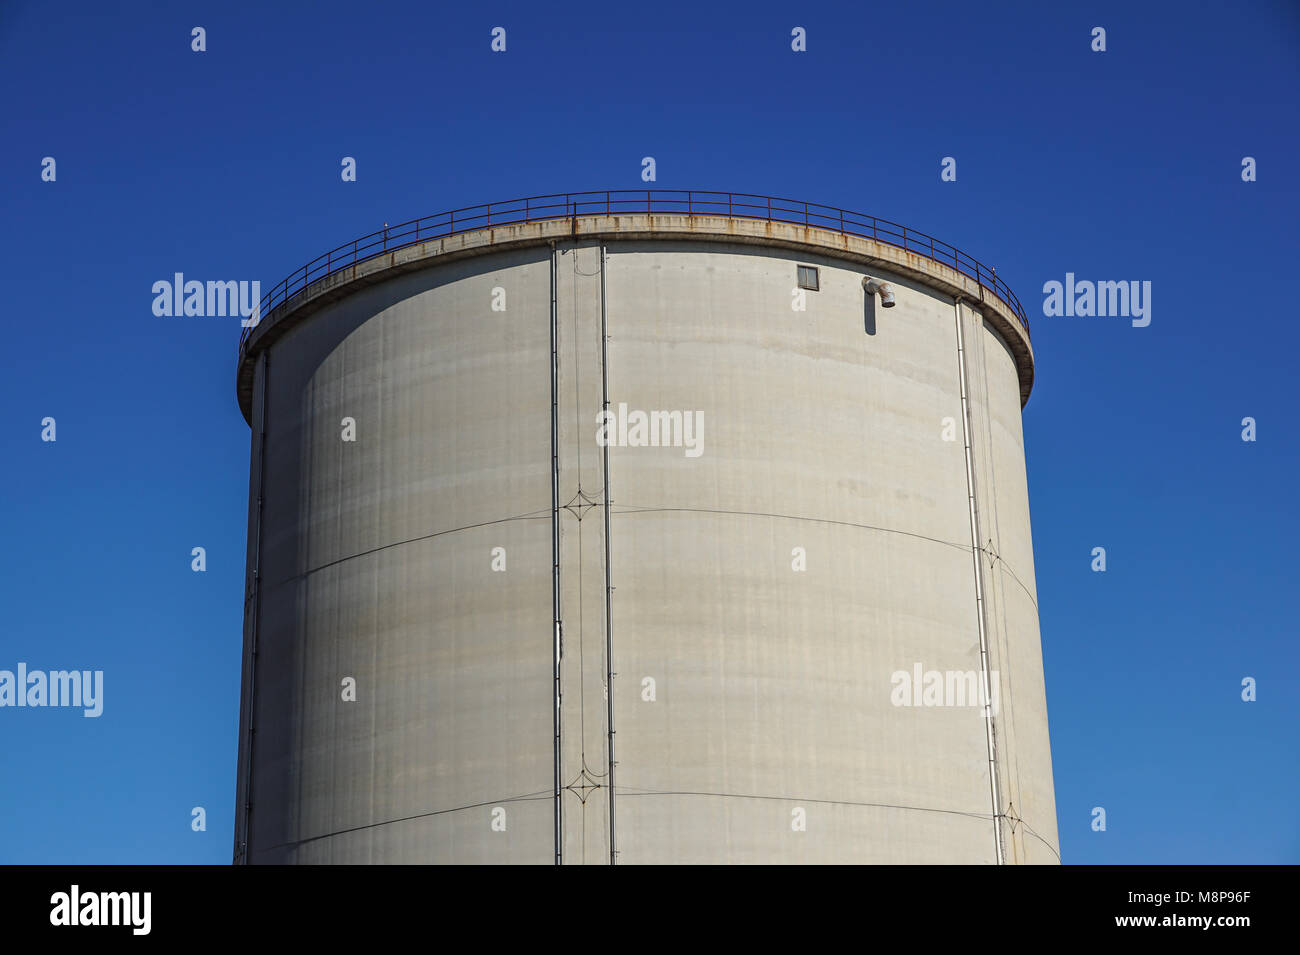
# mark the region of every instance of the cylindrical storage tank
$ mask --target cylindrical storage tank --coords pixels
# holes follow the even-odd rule
[[[838,210],[733,195],[636,193],[560,197],[470,209],[401,226],[330,253],[275,290],[239,349],[238,396],[253,433],[235,861],[251,863],[1058,863],[1059,858],[1021,420],[1034,366],[1023,309],[994,273],[930,236]]]

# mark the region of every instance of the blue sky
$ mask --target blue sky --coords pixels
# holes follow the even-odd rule
[[[151,315],[151,283],[177,272],[275,282],[313,256],[383,225],[475,203],[553,192],[641,187],[641,157],[656,157],[658,188],[733,190],[807,199],[892,219],[943,238],[996,268],[1029,309],[1038,377],[1024,420],[1062,858],[1069,863],[1300,862],[1297,613],[1297,303],[1300,10],[1294,3],[672,4],[461,5],[398,2],[49,4],[12,0],[0,7],[0,200],[5,360],[0,380],[1,666],[104,668],[105,716],[90,720],[71,710],[0,709],[0,862],[229,862],[233,821],[249,436],[234,397],[237,319],[167,321]],[[1042,316],[1042,285],[1069,272],[1085,278],[1152,282],[1152,323]],[[358,182],[340,181],[340,157],[357,157]],[[506,27],[508,52],[491,54],[489,31]],[[207,548],[207,573],[190,572],[191,547]],[[807,28],[808,52],[790,51],[791,27]],[[957,182],[940,182],[941,157],[957,158]],[[207,52],[190,51],[191,27],[207,29]],[[193,806],[207,808],[207,832],[190,831]],[[43,417],[57,419],[57,443],[39,440]],[[1091,832],[1091,807],[1106,807],[1107,831]],[[1241,181],[1242,157],[1256,157],[1258,182]],[[1094,546],[1107,548],[1107,572],[1089,570]],[[1244,676],[1258,680],[1257,702],[1239,699]],[[1107,29],[1106,53],[1090,50],[1092,27]],[[1240,440],[1244,416],[1257,419],[1258,441]],[[44,156],[57,160],[56,182],[40,181]]]

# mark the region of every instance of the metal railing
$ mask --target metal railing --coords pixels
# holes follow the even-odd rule
[[[595,215],[663,213],[718,215],[810,226],[882,242],[950,266],[993,292],[1014,311],[1027,336],[1029,331],[1026,313],[1018,298],[993,270],[946,242],[890,221],[829,206],[775,197],[725,192],[657,190],[653,189],[555,194],[468,207],[411,220],[362,237],[319,256],[281,281],[261,299],[259,321],[316,281],[380,255],[423,242],[487,227]],[[243,329],[239,342],[241,355],[255,325]]]

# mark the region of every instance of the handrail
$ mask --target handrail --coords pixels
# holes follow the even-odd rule
[[[277,284],[261,299],[259,321],[314,282],[374,257],[426,241],[487,227],[583,216],[647,213],[685,213],[689,215],[716,215],[805,225],[878,241],[925,257],[951,267],[992,291],[1014,311],[1026,335],[1030,334],[1025,310],[1010,288],[991,269],[950,244],[888,220],[806,201],[743,193],[650,189],[556,194],[530,197],[452,210],[398,224],[351,241],[312,260]],[[255,325],[243,328],[239,343],[241,357]]]

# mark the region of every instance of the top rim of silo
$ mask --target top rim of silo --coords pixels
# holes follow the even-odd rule
[[[316,309],[394,274],[424,268],[442,261],[571,238],[671,239],[680,237],[811,251],[904,275],[940,292],[976,305],[1007,343],[1016,362],[1023,408],[1034,381],[1034,360],[1025,309],[996,271],[942,240],[891,221],[822,204],[763,195],[713,191],[648,189],[569,193],[529,197],[447,211],[384,228],[321,255],[289,275],[261,298],[256,325],[244,328],[238,345],[237,394],[243,416],[251,423],[253,372],[258,354]]]

